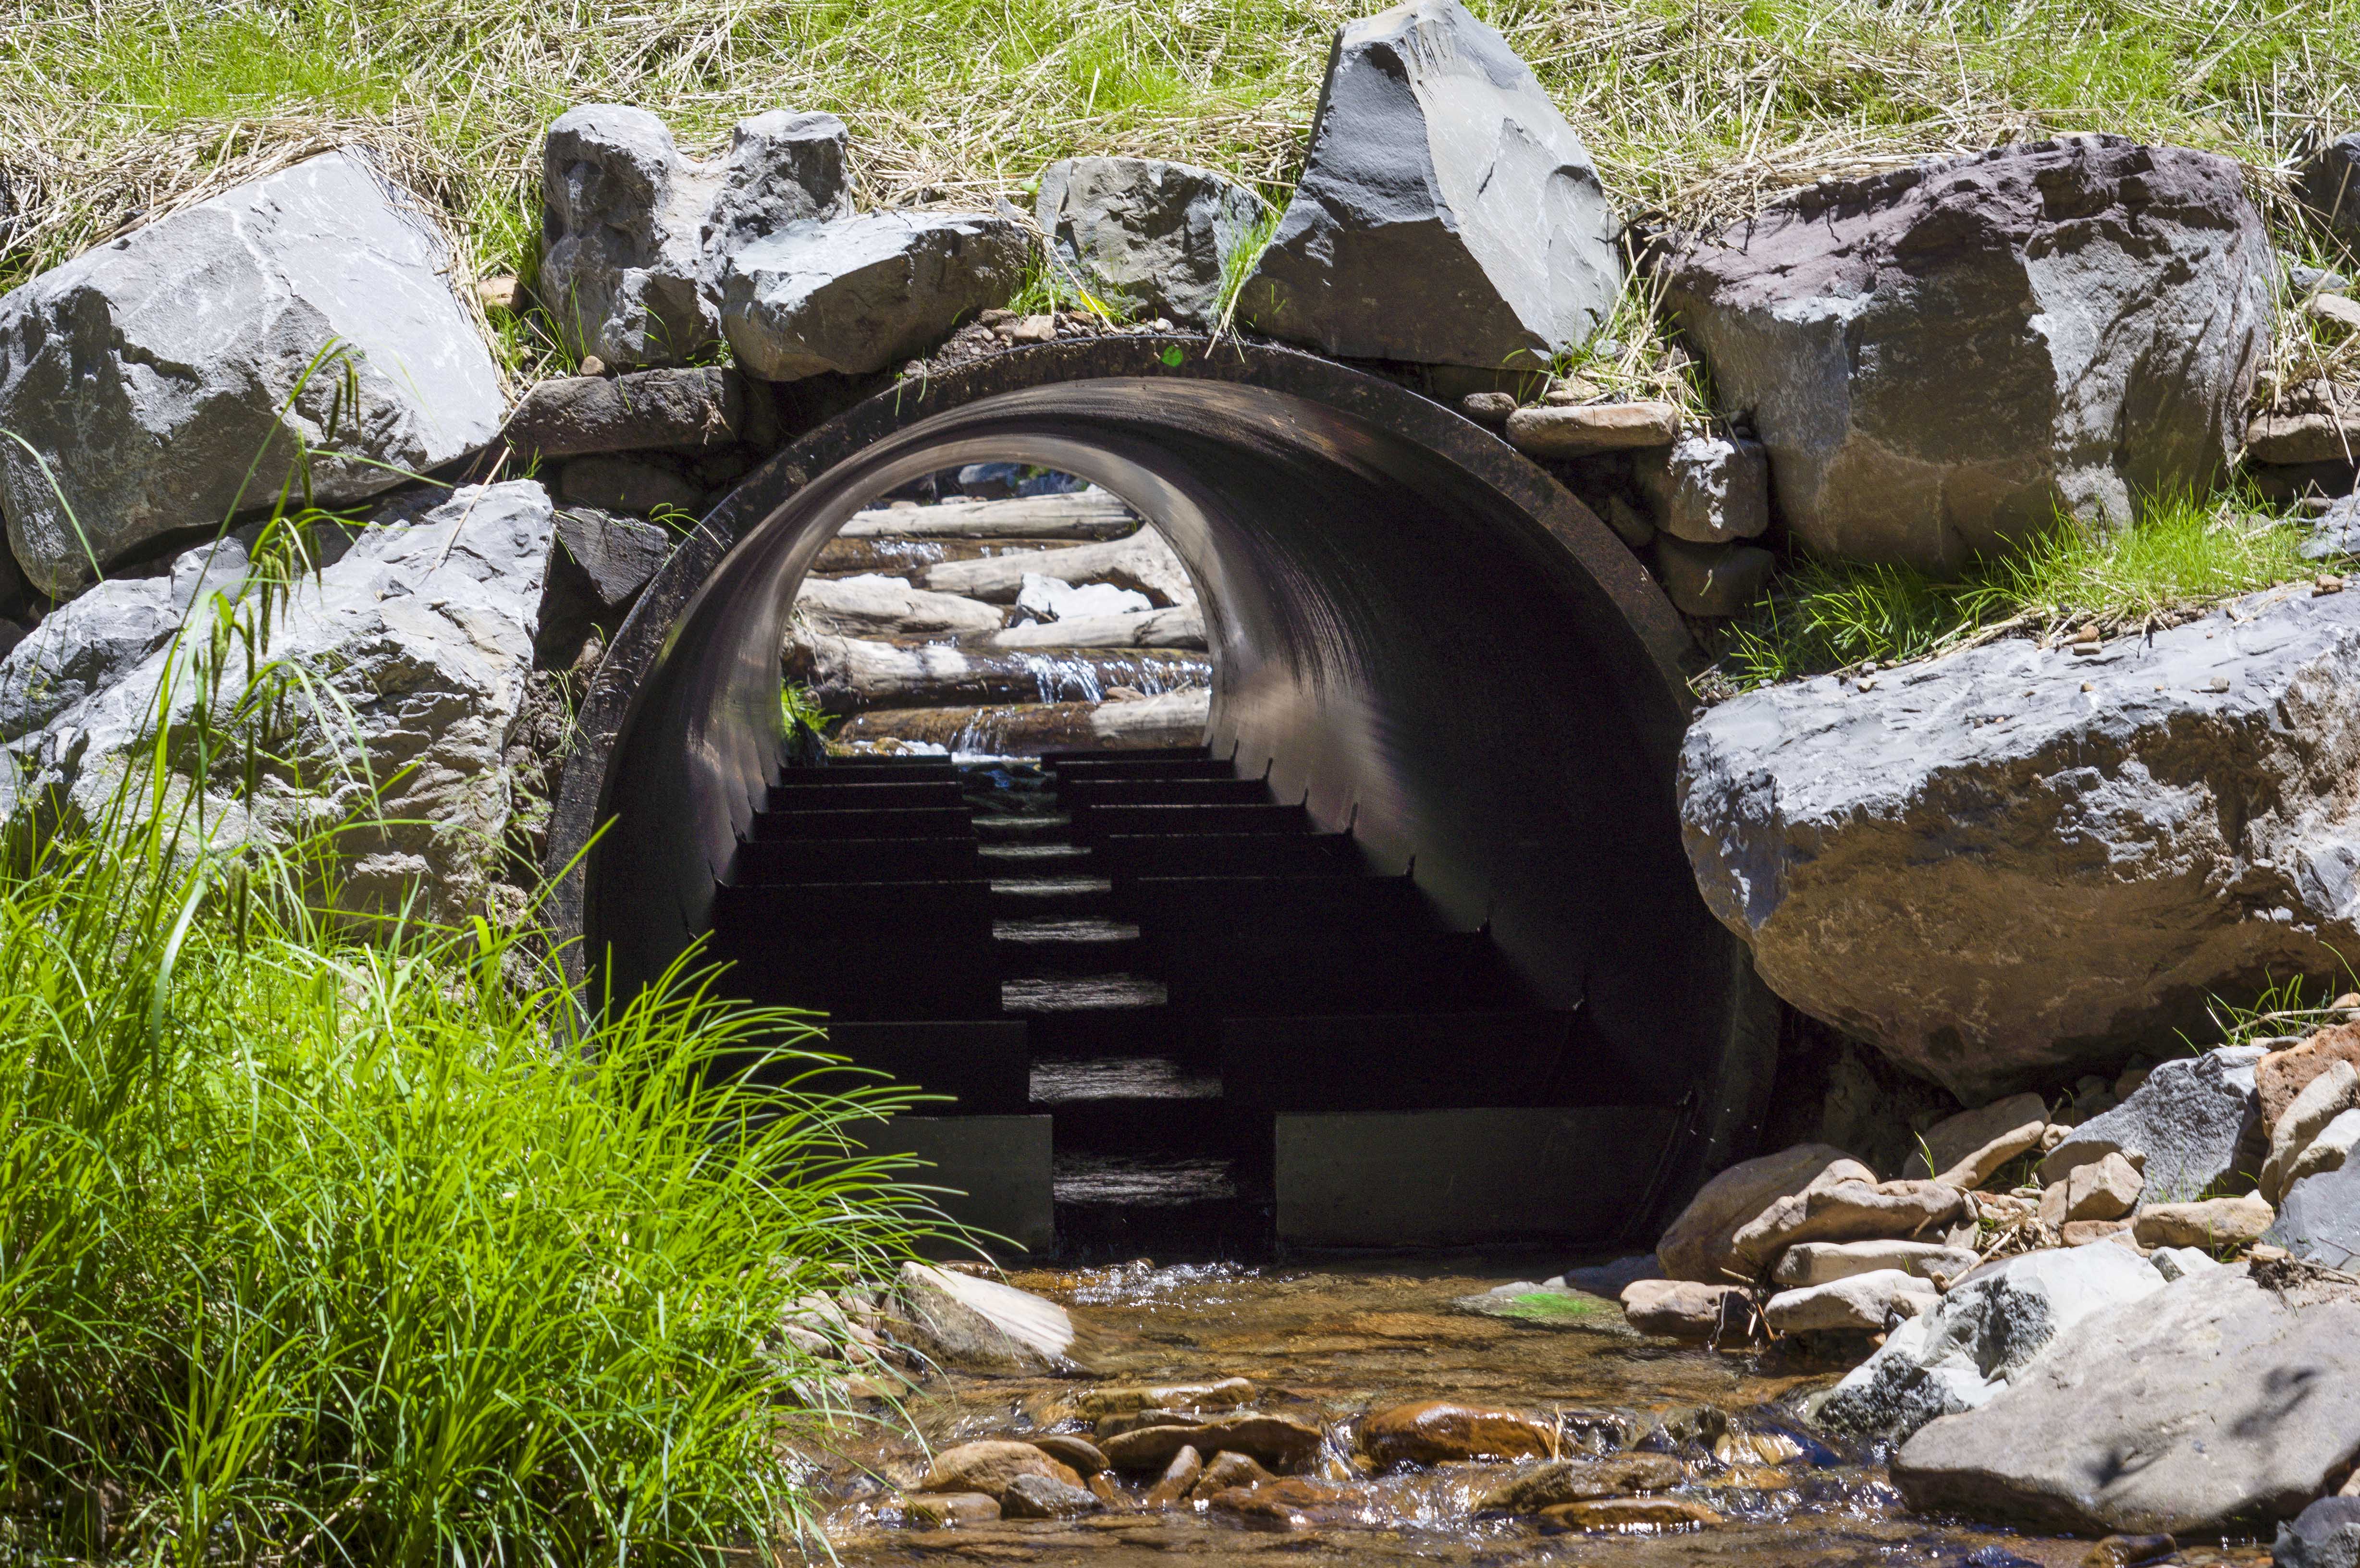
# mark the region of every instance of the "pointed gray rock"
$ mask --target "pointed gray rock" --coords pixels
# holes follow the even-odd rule
[[[2243,444],[2248,397],[2272,332],[2272,251],[2236,163],[2223,157],[2103,136],[2075,136],[1862,180],[1822,182],[1673,256],[1665,267],[1666,305],[1700,348],[1726,407],[1750,415],[1768,452],[1780,511],[1797,539],[1818,553],[1948,572],[2054,526],[2059,506],[2089,522],[2127,522],[2136,494],[2205,488]]]
[[[1248,240],[1269,207],[1257,193],[1215,170],[1180,163],[1143,158],[1093,157],[1059,160],[1042,171],[1035,217],[1064,261],[1087,283],[1183,325],[1210,326],[1218,316],[1225,264]]]
[[[2224,1048],[2161,1063],[2122,1105],[2076,1127],[2042,1161],[2043,1184],[2058,1182],[2072,1171],[2117,1152],[2142,1160],[2145,1203],[2193,1202],[2236,1170],[2239,1144],[2256,1126],[2255,1068],[2267,1051],[2256,1044]]]
[[[0,441],[0,506],[16,559],[38,588],[63,598],[149,539],[183,528],[222,525],[234,511],[268,505],[308,446],[313,495],[327,503],[357,501],[482,447],[498,431],[503,406],[497,371],[470,316],[452,289],[450,244],[418,204],[358,153],[330,152],[163,219],[38,277],[0,299],[0,428],[21,434],[45,463],[14,441]]]
[[[1590,335],[1610,314],[1624,280],[1618,223],[1586,147],[1507,42],[1453,0],[1413,0],[1342,27],[1332,48],[1305,170],[1273,238],[1242,290],[1238,315],[1274,336],[1312,344],[1336,355],[1496,368],[1537,363]]]
[[[2360,239],[2360,132],[2333,139],[2308,160],[2297,179],[2296,194],[2330,230],[2348,243]]]
[[[1030,255],[1030,243],[1016,223],[987,213],[880,212],[825,224],[800,225],[748,245],[727,258],[722,282],[724,327],[741,370],[766,380],[791,381],[829,372],[861,374],[894,367],[931,349],[963,319],[1011,299],[1021,283]]]

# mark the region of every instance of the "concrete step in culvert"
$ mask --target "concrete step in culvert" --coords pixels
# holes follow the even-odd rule
[[[827,807],[759,812],[753,820],[753,839],[757,842],[789,840],[909,838],[976,838],[976,823],[964,805],[955,804],[929,807],[892,808]]]
[[[1238,776],[1231,762],[1207,757],[1173,757],[1128,754],[1098,760],[1075,760],[1061,757],[1046,759],[1060,784],[1141,780],[1235,780]]]
[[[1101,779],[1086,777],[1063,780],[1059,794],[1076,811],[1120,805],[1187,805],[1263,804],[1272,801],[1268,786],[1259,779],[1211,778],[1129,778]]]
[[[1214,1148],[1226,1159],[1235,1154],[1209,1136],[1223,1109],[1221,1079],[1171,1056],[1142,1056],[1046,1059],[1035,1062],[1029,1081],[1032,1109],[1053,1116],[1057,1150],[1112,1155],[1200,1153]]]
[[[1078,837],[1094,840],[1119,835],[1163,834],[1169,835],[1269,835],[1306,833],[1310,827],[1303,806],[1262,800],[1250,803],[1204,804],[1120,804],[1073,807],[1073,830]]]
[[[967,880],[990,874],[990,867],[979,855],[978,843],[970,837],[740,840],[729,880],[735,886],[780,887],[812,882],[944,880]]]
[[[1035,877],[996,877],[990,880],[990,906],[995,918],[1011,920],[1074,919],[1097,916],[1110,917],[1117,911],[1111,879],[1085,876],[1045,875]]]
[[[1338,833],[1269,833],[1151,832],[1133,833],[1109,833],[1092,839],[1090,845],[1104,874],[1116,877],[1241,876],[1265,875],[1359,877],[1366,874],[1360,852],[1349,835]]]
[[[1141,931],[1136,923],[1094,915],[1073,917],[1050,915],[995,919],[989,928],[1002,975],[1011,980],[1092,978],[1128,973],[1142,963]]]
[[[963,811],[967,804],[964,789],[954,777],[909,780],[864,779],[848,782],[789,782],[770,785],[766,793],[765,812],[926,808]]]
[[[1114,906],[1153,935],[1176,939],[1188,932],[1207,932],[1225,939],[1273,927],[1279,935],[1329,926],[1358,933],[1429,931],[1437,918],[1429,901],[1408,877],[1249,876],[1225,877],[1127,877],[1114,894]]]

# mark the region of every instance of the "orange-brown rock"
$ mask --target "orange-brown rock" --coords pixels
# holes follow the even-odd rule
[[[1071,1468],[1029,1443],[985,1439],[956,1445],[936,1454],[918,1489],[929,1493],[977,1492],[1002,1503],[1010,1484],[1022,1475],[1044,1475],[1079,1488],[1082,1478]]]
[[[1033,1445],[1086,1477],[1109,1467],[1103,1454],[1095,1444],[1077,1436],[1060,1433],[1042,1433],[1025,1439]]]
[[[1192,1490],[1195,1495],[1208,1498],[1221,1491],[1235,1487],[1251,1486],[1273,1479],[1269,1471],[1247,1455],[1232,1452],[1218,1454],[1205,1468],[1202,1475]]]
[[[1360,1446],[1381,1465],[1406,1462],[1427,1464],[1481,1458],[1514,1458],[1549,1454],[1553,1448],[1554,1428],[1520,1412],[1501,1408],[1461,1404],[1446,1400],[1431,1400],[1394,1407],[1371,1414],[1360,1424]]]
[[[1668,1489],[1679,1484],[1685,1474],[1682,1465],[1666,1454],[1633,1454],[1590,1463],[1557,1459],[1511,1477],[1475,1498],[1474,1512],[1535,1513],[1563,1503],[1614,1497]]]
[[[1205,1471],[1204,1460],[1195,1448],[1185,1446],[1180,1449],[1145,1498],[1145,1505],[1151,1511],[1173,1508],[1189,1496]]]
[[[915,1528],[944,1529],[998,1521],[1002,1517],[1000,1504],[990,1496],[971,1492],[920,1493],[906,1495],[903,1501],[909,1520]]]
[[[1293,1476],[1248,1486],[1229,1488],[1211,1497],[1209,1508],[1261,1526],[1296,1529],[1357,1520],[1367,1513],[1361,1495],[1352,1487],[1307,1476]]]
[[[2266,1132],[2275,1127],[2299,1094],[2336,1062],[2348,1062],[2360,1068],[2360,1024],[2348,1023],[2323,1029],[2299,1045],[2265,1056],[2255,1067],[2260,1126]]]
[[[1720,1524],[1722,1517],[1704,1505],[1685,1499],[1664,1497],[1623,1497],[1570,1502],[1543,1509],[1538,1518],[1543,1530],[1548,1532],[1660,1530],[1680,1530]]]
[[[1285,1417],[1260,1414],[1234,1416],[1194,1424],[1142,1428],[1108,1439],[1102,1445],[1110,1466],[1123,1472],[1162,1471],[1184,1446],[1193,1447],[1202,1454],[1229,1450],[1249,1455],[1276,1472],[1298,1470],[1320,1451],[1320,1429]]]

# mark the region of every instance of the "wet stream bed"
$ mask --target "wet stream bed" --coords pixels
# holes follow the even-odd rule
[[[1065,1520],[1000,1520],[945,1529],[912,1528],[900,1500],[925,1472],[926,1454],[905,1437],[879,1436],[849,1445],[826,1469],[828,1544],[846,1564],[986,1562],[1106,1564],[1267,1559],[1346,1563],[1823,1565],[1942,1564],[2070,1568],[2092,1561],[2092,1541],[2031,1537],[1911,1514],[1888,1482],[1879,1455],[1830,1444],[1800,1419],[1802,1402],[1841,1375],[1842,1364],[1811,1364],[1779,1349],[1738,1354],[1682,1347],[1633,1334],[1612,1301],[1591,1297],[1526,1298],[1505,1317],[1462,1309],[1460,1301],[1554,1270],[1539,1261],[1457,1258],[1302,1268],[1146,1267],[1014,1273],[1009,1282],[1064,1303],[1089,1325],[1082,1344],[1098,1379],[940,1374],[918,1388],[906,1408],[933,1451],[977,1439],[1094,1431],[1079,1408],[1093,1387],[1249,1378],[1257,1389],[1251,1409],[1319,1426],[1326,1438],[1295,1504],[1255,1517],[1195,1501],[1152,1512],[1143,1504],[1155,1475],[1117,1475],[1109,1511]],[[1431,1399],[1509,1408],[1550,1423],[1567,1458],[1633,1450],[1677,1459],[1682,1478],[1664,1496],[1703,1506],[1719,1522],[1672,1528],[1628,1527],[1546,1533],[1537,1519],[1472,1512],[1475,1497],[1537,1462],[1374,1465],[1358,1451],[1357,1423],[1371,1411]],[[2267,1564],[2266,1548],[2233,1542],[2190,1546],[2169,1562]]]

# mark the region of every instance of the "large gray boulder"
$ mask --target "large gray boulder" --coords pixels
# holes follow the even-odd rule
[[[664,121],[646,109],[593,103],[567,111],[551,125],[542,147],[543,255],[535,292],[571,345],[616,367],[683,365],[714,347],[720,338],[718,273],[730,250],[787,225],[839,218],[851,212],[845,126],[834,115],[774,111],[739,123],[726,156],[702,162],[681,155]]]
[[[2165,1276],[2126,1248],[2111,1245],[2027,1253],[1984,1267],[1952,1283],[1931,1311],[1899,1325],[1872,1356],[1844,1377],[1817,1411],[1817,1421],[1833,1429],[1897,1443],[1932,1421],[1986,1404],[2035,1363],[2060,1332],[2094,1312],[2152,1294],[2164,1287]]]
[[[2295,193],[2332,233],[2348,243],[2360,241],[2360,132],[2333,139],[2308,159],[2298,176]]]
[[[989,213],[879,212],[836,223],[792,227],[744,246],[725,258],[722,286],[723,326],[741,370],[766,380],[792,381],[828,372],[864,374],[896,366],[926,351],[973,312],[1004,304],[1020,287],[1030,257],[1030,242],[1016,223]]]
[[[2084,655],[2009,640],[1878,675],[1873,691],[1827,677],[1750,692],[1704,713],[1685,739],[1678,786],[1686,846],[1707,905],[1752,947],[1757,973],[1786,1000],[1948,1087],[1969,1104],[2103,1070],[2182,1030],[2202,1039],[2208,996],[2249,994],[2273,976],[2340,977],[2360,956],[2360,820],[2348,781],[2360,768],[2360,595],[2286,588],[2249,596],[2198,621]]]
[[[1237,314],[1274,336],[1307,343],[1336,355],[1495,368],[1538,365],[1560,348],[1586,340],[1609,315],[1624,282],[1618,223],[1585,145],[1505,40],[1452,0],[1414,0],[1343,27],[1331,50],[1306,167],[1276,233],[1241,291]]]
[[[1928,1423],[1895,1455],[1891,1475],[1911,1508],[2091,1535],[2166,1533],[2182,1536],[2297,1515],[2360,1454],[2360,1289],[2311,1285],[2267,1290],[2236,1267],[2198,1272],[2141,1300],[2085,1318],[2060,1335],[2031,1368],[1983,1407]]]
[[[2263,1046],[2245,1044],[2165,1062],[2121,1105],[2078,1126],[2042,1160],[2043,1183],[2060,1181],[2070,1171],[2116,1152],[2139,1159],[2145,1181],[2141,1203],[2193,1202],[2237,1171],[2239,1148],[2256,1124],[2255,1067],[2267,1052]]]
[[[175,773],[150,809],[169,809],[203,789],[212,831],[229,841],[359,823],[339,838],[345,909],[387,912],[413,898],[434,919],[458,919],[478,908],[511,800],[502,748],[523,703],[552,533],[552,504],[537,483],[513,482],[460,490],[432,509],[396,508],[394,521],[363,529],[331,566],[298,579],[273,615],[257,664],[287,671],[285,713],[292,733],[267,738],[290,766],[268,771],[251,800],[232,797],[220,779],[192,779]],[[6,816],[96,822],[143,761],[159,712],[176,735],[187,734],[202,700],[225,735],[247,671],[236,659],[226,685],[204,691],[192,666],[215,616],[234,611],[256,625],[253,583],[241,572],[205,570],[202,550],[174,574],[188,593],[190,637],[172,636],[137,664],[5,745],[0,796]],[[0,691],[38,681],[34,661],[59,654],[27,644],[0,664]],[[174,746],[173,767],[189,767],[188,748]],[[154,580],[169,598],[174,579]]]
[[[1769,452],[1778,504],[1797,539],[1822,554],[1946,572],[2054,526],[2060,506],[2084,521],[2126,522],[2135,495],[2204,487],[2241,447],[2249,393],[2271,334],[2273,262],[2266,231],[2232,159],[2105,136],[2077,136],[1806,190],[1730,229],[1676,251],[1666,263],[1666,303],[1701,350],[1724,403],[1751,416]]]
[[[63,598],[158,535],[222,523],[235,511],[268,505],[308,450],[312,495],[327,504],[357,501],[485,445],[499,430],[503,401],[497,367],[452,285],[449,241],[364,155],[334,151],[160,220],[40,276],[0,299],[0,425],[31,445],[0,440],[0,505],[16,557],[39,589]]]
[[[1035,217],[1064,264],[1095,287],[1184,325],[1211,326],[1219,315],[1225,265],[1249,240],[1269,207],[1257,193],[1222,174],[1192,165],[1146,158],[1092,157],[1058,160],[1041,173]]]
[[[2347,1162],[2337,1169],[2305,1177],[2293,1182],[2283,1195],[2276,1221],[2264,1238],[2301,1258],[2333,1269],[2349,1270],[2360,1264],[2360,1164]]]

